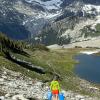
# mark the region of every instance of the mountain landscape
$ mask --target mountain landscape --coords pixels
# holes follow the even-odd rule
[[[100,100],[100,82],[98,83],[93,82],[78,75],[75,72],[76,65],[79,65],[81,68],[80,60],[81,58],[77,60],[75,57],[78,55],[81,56],[88,55],[92,60],[100,57],[100,0],[0,0],[0,100],[48,100],[47,95],[50,87],[50,83],[54,76],[58,76],[61,87],[61,92],[64,94],[65,100]],[[91,73],[96,77],[96,73],[99,73],[99,64],[97,69],[94,70],[94,73],[90,72],[92,71],[94,67],[90,69],[84,69],[87,71],[84,73],[89,75]],[[99,62],[99,59],[96,60]],[[97,78],[99,80],[98,75]]]
[[[96,38],[100,36],[99,32],[100,32],[99,28],[100,26],[100,4],[99,0],[94,0],[96,1],[90,0],[45,0],[13,0],[15,1],[9,0],[1,0],[0,3],[1,7],[0,14],[0,31],[6,34],[10,37],[14,39],[28,39],[29,42],[34,43],[42,43],[47,45],[58,44],[66,44],[79,41],[90,40],[95,37],[97,37]]]
[[[81,51],[90,50],[95,50],[95,48],[91,49],[92,48],[76,48],[52,50],[48,48],[43,45],[35,45],[33,46],[26,43],[22,41],[13,40],[9,38],[3,34],[0,34],[0,62],[1,60],[0,67],[0,99],[3,100],[19,100],[17,99],[24,100],[45,100],[47,99],[47,95],[49,88],[50,83],[53,77],[55,76],[59,77],[60,83],[62,88],[62,92],[63,92],[65,96],[65,100],[70,100],[74,99],[78,100],[82,99],[87,100],[99,100],[100,93],[98,85],[94,84],[91,83],[78,77],[73,71],[74,69],[74,65],[78,63],[78,62],[73,59],[72,58]]]

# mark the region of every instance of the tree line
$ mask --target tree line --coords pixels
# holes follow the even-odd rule
[[[10,50],[16,52],[20,51],[19,52],[23,51],[23,49],[25,46],[24,42],[16,40],[13,40],[7,37],[5,34],[1,33],[0,34],[0,51],[2,52],[6,50]]]

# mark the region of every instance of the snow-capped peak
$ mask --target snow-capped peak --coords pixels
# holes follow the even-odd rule
[[[39,4],[43,6],[45,8],[49,10],[55,9],[55,10],[59,8],[60,8],[60,6],[62,2],[61,0],[50,0],[46,1],[38,0],[24,0],[29,3],[34,3],[34,2]]]

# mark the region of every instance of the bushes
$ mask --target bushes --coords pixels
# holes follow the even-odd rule
[[[82,48],[82,46],[75,46],[75,48]]]
[[[26,55],[26,53],[22,50],[25,48],[27,48],[27,44],[26,44],[22,41],[16,41],[9,38],[5,35],[1,33],[0,34],[0,52],[2,52],[6,50],[13,51],[13,52],[22,54]],[[29,48],[31,48],[33,50],[38,50],[36,49],[41,50],[49,51],[49,50],[45,45],[41,44],[37,44],[33,45],[29,45],[28,49]]]
[[[38,50],[36,49],[40,50],[49,51],[49,47],[48,49],[45,45],[41,44],[37,44],[33,46],[32,47],[33,50]]]
[[[0,34],[0,51],[3,52],[3,50],[6,50],[4,49],[9,50],[16,52],[22,52],[23,50],[23,45],[20,41],[16,41],[9,38],[5,35],[1,33]]]

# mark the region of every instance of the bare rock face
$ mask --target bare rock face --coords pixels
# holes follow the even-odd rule
[[[36,42],[47,44],[45,45],[60,44],[67,44],[71,42],[81,41],[89,39],[92,39],[92,37],[97,37],[99,34],[98,30],[96,30],[95,25],[98,23],[100,23],[99,19],[98,21],[100,14],[100,1],[98,0],[74,0],[37,0],[13,0],[15,1],[9,0],[1,0],[0,3],[0,31],[6,34],[10,37],[14,39],[29,39],[31,43],[38,43]]]
[[[46,1],[48,2],[44,1],[46,2],[39,0],[40,1],[32,0],[13,0],[15,1],[11,0],[1,0],[0,3],[0,32],[2,32],[6,34],[10,37],[14,39],[27,39],[33,36],[33,35],[38,33],[38,31],[40,31],[47,22],[48,24],[48,19],[49,19],[59,14],[60,9],[60,3],[61,5],[62,1],[60,0],[58,0],[60,1],[55,3],[54,1],[52,2]],[[52,3],[54,2],[55,4],[55,5]],[[58,3],[59,3],[58,5],[57,4]],[[58,8],[57,6],[59,6]],[[53,10],[55,11],[52,11]]]

